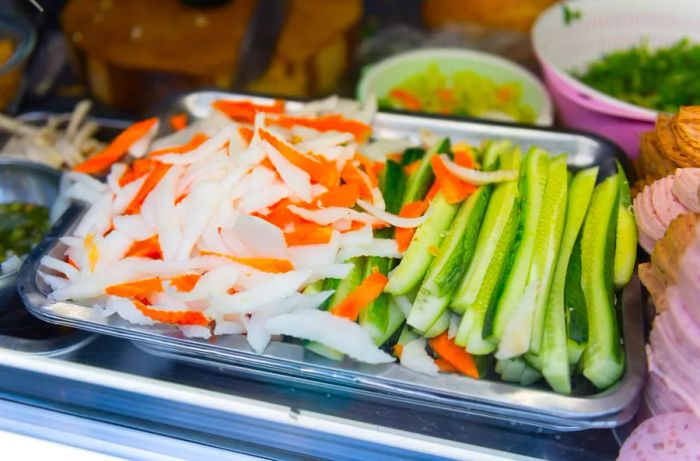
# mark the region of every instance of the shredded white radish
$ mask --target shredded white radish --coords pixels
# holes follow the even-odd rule
[[[514,180],[517,179],[519,172],[515,170],[482,171],[468,168],[458,165],[451,160],[446,154],[441,154],[440,157],[445,166],[453,175],[466,182],[476,185],[482,185],[501,182]]]
[[[293,164],[283,156],[271,145],[267,141],[263,141],[268,157],[285,183],[294,194],[298,198],[305,202],[311,201],[311,179],[309,174]]]
[[[395,258],[401,258],[401,257],[396,240],[392,239],[373,239],[371,243],[367,245],[354,246],[342,248],[338,253],[338,260],[345,261],[351,258],[359,256],[373,256]]]
[[[434,376],[438,374],[439,369],[435,362],[427,353],[425,349],[426,343],[425,338],[419,338],[411,341],[404,345],[402,349],[400,360],[401,365],[412,370],[425,374]]]
[[[371,225],[366,225],[359,229],[359,230],[347,232],[340,234],[340,244],[341,248],[348,247],[356,246],[367,245],[371,244],[373,240],[373,233]]]
[[[289,256],[284,236],[281,230],[274,225],[258,217],[245,214],[240,214],[236,220],[232,230],[252,257],[267,258],[287,259]]]
[[[332,207],[316,210],[310,210],[292,205],[287,208],[302,218],[309,221],[322,225],[328,225],[343,220],[355,221],[372,224],[378,221],[369,214],[360,212],[350,208],[338,207]]]

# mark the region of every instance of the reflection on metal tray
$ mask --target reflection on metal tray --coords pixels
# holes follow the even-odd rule
[[[606,391],[593,395],[558,395],[546,389],[527,387],[489,380],[474,380],[455,375],[425,376],[395,364],[369,365],[351,361],[333,362],[307,351],[299,344],[272,342],[261,356],[253,352],[242,335],[218,336],[215,342],[184,338],[177,328],[168,325],[138,326],[116,318],[102,319],[94,315],[91,309],[65,302],[51,304],[46,297],[48,289],[36,276],[41,257],[46,254],[59,255],[65,248],[57,239],[71,232],[85,210],[75,204],[66,213],[32,254],[20,275],[19,286],[23,300],[32,313],[43,320],[139,341],[153,352],[218,367],[225,365],[250,369],[252,373],[272,374],[314,384],[320,389],[330,385],[343,387],[350,392],[380,394],[401,400],[441,407],[472,414],[489,415],[506,423],[518,423],[551,430],[572,430],[597,427],[613,427],[628,421],[635,413],[645,372],[643,329],[639,282],[635,278],[625,290],[619,306],[625,342],[626,368],[622,380]],[[583,134],[506,125],[478,123],[380,112],[375,118],[374,131],[378,137],[407,137],[417,142],[417,130],[424,128],[456,140],[465,140],[476,143],[486,139],[508,138],[525,148],[536,144],[552,152],[569,152],[570,165],[581,168],[597,164],[605,175],[614,172],[616,158],[627,164],[619,150],[606,141]],[[189,94],[179,102],[175,110],[184,110],[194,117],[206,117],[212,100],[223,97],[240,98],[245,96],[211,92]],[[255,98],[260,102],[269,102],[267,98]],[[301,104],[292,102],[291,109]]]

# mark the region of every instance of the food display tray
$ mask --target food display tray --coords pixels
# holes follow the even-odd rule
[[[36,316],[46,321],[138,341],[141,347],[155,354],[229,370],[244,370],[263,379],[273,377],[283,382],[303,382],[318,389],[341,389],[360,395],[372,394],[397,401],[443,408],[489,418],[494,421],[544,430],[567,431],[618,426],[630,420],[636,412],[646,370],[644,347],[644,326],[640,285],[636,275],[618,300],[626,361],[625,372],[620,381],[607,390],[595,393],[585,386],[578,386],[572,396],[560,395],[543,387],[529,387],[486,379],[476,380],[456,375],[427,376],[395,364],[368,365],[348,360],[334,362],[308,351],[299,343],[271,342],[263,354],[253,352],[243,335],[219,336],[212,340],[185,338],[176,327],[168,325],[139,326],[113,316],[106,319],[95,316],[90,308],[67,302],[51,303],[46,296],[50,291],[36,275],[43,255],[60,256],[65,248],[59,241],[60,237],[71,233],[85,211],[85,206],[73,204],[29,257],[20,272],[18,286],[25,305]],[[619,160],[627,170],[629,163],[620,150],[610,142],[587,134],[503,124],[379,112],[373,122],[374,137],[382,138],[406,138],[415,143],[419,143],[419,130],[426,129],[454,140],[476,143],[489,139],[510,139],[524,150],[535,144],[553,153],[568,153],[570,166],[575,169],[598,165],[603,177],[616,171],[615,161]],[[247,95],[208,91],[187,94],[174,105],[173,112],[185,112],[192,118],[206,117],[213,101],[220,98],[252,98]],[[270,103],[270,98],[252,97],[258,103]],[[288,102],[290,110],[300,108],[302,103]]]

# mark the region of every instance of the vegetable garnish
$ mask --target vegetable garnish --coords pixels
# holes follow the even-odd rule
[[[155,164],[136,194],[132,200],[127,206],[125,214],[135,214],[140,212],[142,203],[148,195],[156,186],[160,182],[164,175],[168,172],[170,165],[163,164],[155,161]]]
[[[472,378],[478,379],[480,376],[472,355],[467,352],[464,348],[456,345],[452,339],[449,339],[447,330],[441,334],[429,340],[429,345],[440,357],[448,362],[461,373]]]
[[[210,251],[203,250],[202,255],[208,255],[224,257],[236,262],[264,272],[273,273],[282,273],[294,270],[294,267],[291,261],[283,259],[269,258],[258,258],[238,257],[233,255]]]
[[[116,285],[108,286],[105,290],[106,294],[128,298],[146,299],[149,295],[163,291],[163,287],[161,279],[156,277],[142,280],[128,282]]]
[[[114,141],[103,150],[75,167],[73,171],[84,173],[99,173],[104,171],[119,160],[126,155],[130,148],[143,139],[153,137],[158,127],[158,118],[150,118],[133,124],[114,139]]]
[[[154,259],[162,259],[162,253],[157,234],[147,239],[133,242],[125,254],[125,258],[132,256],[137,257],[144,257]]]
[[[350,183],[332,188],[318,197],[317,202],[320,207],[353,207],[359,198],[360,194],[358,185],[353,183]]]
[[[461,202],[476,190],[476,186],[462,180],[454,175],[445,165],[443,161],[443,156],[434,156],[431,160],[431,164],[436,178],[436,182],[445,198],[449,203],[454,204]]]
[[[192,273],[194,274],[185,274],[172,278],[168,280],[171,285],[175,287],[178,291],[185,292],[191,292],[201,278],[200,274]]]
[[[213,103],[214,108],[222,112],[237,122],[250,123],[254,123],[255,115],[260,112],[264,113],[279,114],[283,112],[285,103],[280,100],[276,100],[273,104],[269,105],[257,104],[247,100],[218,100]]]
[[[361,310],[377,298],[382,292],[388,280],[386,276],[378,272],[374,272],[367,277],[363,282],[342,301],[331,309],[331,313],[337,316],[345,317],[351,320],[356,320]]]
[[[170,125],[175,131],[179,131],[184,129],[187,125],[187,114],[183,113],[179,113],[170,117],[169,120]]]

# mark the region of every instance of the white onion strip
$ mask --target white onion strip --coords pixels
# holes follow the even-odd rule
[[[476,185],[482,185],[513,180],[517,178],[519,174],[517,170],[481,171],[464,167],[456,164],[445,154],[441,154],[440,157],[448,171],[463,181]]]
[[[361,199],[356,202],[364,210],[381,221],[400,228],[414,228],[419,226],[427,219],[430,214],[431,210],[426,211],[426,213],[419,217],[413,218],[408,218],[399,216],[385,211]]]

